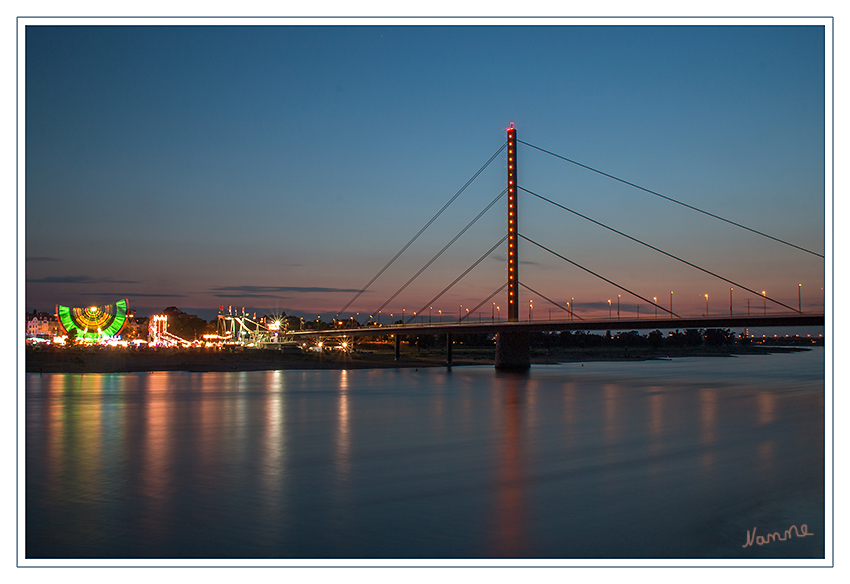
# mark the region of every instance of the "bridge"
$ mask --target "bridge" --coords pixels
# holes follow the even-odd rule
[[[471,333],[496,334],[496,368],[503,370],[527,370],[530,366],[530,334],[535,332],[581,330],[615,330],[816,326],[824,326],[824,313],[803,313],[798,284],[798,304],[796,308],[769,296],[766,292],[730,279],[576,211],[519,185],[517,143],[693,211],[821,259],[824,255],[718,215],[685,203],[518,139],[516,129],[512,123],[506,130],[507,140],[472,177],[378,273],[337,313],[338,318],[368,289],[501,153],[506,150],[506,188],[414,275],[368,317],[371,321],[415,280],[493,206],[507,194],[507,233],[438,294],[409,316],[403,312],[400,324],[360,326],[324,330],[280,332],[288,342],[307,337],[312,339],[394,335],[397,360],[401,336],[428,334],[447,336],[447,363],[451,364],[452,335]],[[705,314],[700,317],[682,316],[673,311],[672,291],[669,309],[655,298],[650,299],[537,242],[526,233],[520,233],[518,195],[520,191],[680,263],[730,285],[729,314],[709,316],[707,294]],[[617,318],[611,318],[611,300],[609,300],[609,318],[586,319],[577,314],[571,302],[560,303],[547,297],[520,281],[519,240],[546,252],[609,284],[623,293],[648,305],[656,316],[640,318],[638,305],[636,318],[620,319],[619,300],[622,294],[617,295]],[[473,308],[459,313],[456,321],[433,323],[415,322],[440,298],[507,240],[507,281]],[[534,320],[530,304],[528,320],[521,320],[519,309],[521,288],[548,302],[562,314],[559,318]],[[734,315],[731,293],[735,289],[745,291],[763,299],[763,315],[752,315],[748,303],[747,314]],[[470,318],[502,291],[506,291],[506,320],[492,316],[489,322],[474,322]],[[767,314],[767,303],[784,311],[779,314]]]

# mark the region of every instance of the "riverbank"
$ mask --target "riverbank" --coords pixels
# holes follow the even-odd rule
[[[106,348],[81,348],[50,350],[26,349],[26,373],[96,373],[174,371],[204,372],[291,369],[346,369],[440,367],[446,366],[445,353],[435,350],[411,351],[403,352],[399,361],[395,360],[393,351],[381,351],[346,353],[337,351],[321,353],[288,353],[272,350],[225,351],[198,349],[129,350]],[[551,350],[537,349],[532,351],[532,364],[538,364],[595,361],[631,361],[685,357],[730,357],[736,355],[766,354],[809,350],[801,347],[753,346],[735,346],[722,347],[670,348],[664,349],[611,347],[597,348],[576,348]],[[494,350],[489,348],[453,350],[453,366],[494,365]]]

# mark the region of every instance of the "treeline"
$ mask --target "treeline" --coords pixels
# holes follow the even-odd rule
[[[532,335],[532,346],[541,347],[641,347],[650,347],[654,348],[677,347],[721,346],[749,342],[749,339],[739,337],[728,329],[687,329],[682,331],[677,330],[665,336],[660,330],[655,330],[645,334],[640,334],[637,330],[618,332],[614,335],[610,330],[603,334],[596,334],[585,331],[563,331],[559,333],[538,333]]]
[[[653,348],[680,347],[719,346],[748,343],[749,339],[739,337],[728,329],[687,329],[683,331],[677,330],[665,336],[659,329],[643,335],[635,330],[614,333],[608,331],[603,334],[597,334],[585,331],[567,331],[548,333],[531,333],[530,338],[531,346],[535,348],[570,348],[615,347],[649,347]],[[494,334],[453,334],[452,338],[456,346],[461,345],[468,347],[493,347],[495,339]],[[446,335],[411,335],[403,337],[405,341],[422,349],[428,349],[445,347]]]

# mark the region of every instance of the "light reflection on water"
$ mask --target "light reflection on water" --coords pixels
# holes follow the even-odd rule
[[[501,375],[488,367],[406,370],[27,375],[26,553],[28,557],[469,557],[823,557],[823,351],[789,355],[635,363],[592,363],[534,367],[528,375]],[[774,530],[804,523],[818,536],[760,548],[741,549],[747,529]]]

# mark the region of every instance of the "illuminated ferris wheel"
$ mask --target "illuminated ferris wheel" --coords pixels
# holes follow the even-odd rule
[[[56,305],[56,316],[64,335],[75,331],[77,337],[89,341],[97,341],[118,335],[126,325],[128,312],[128,301],[125,297],[114,304],[99,306],[92,306],[81,308],[73,308],[60,305]]]

